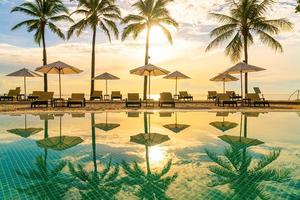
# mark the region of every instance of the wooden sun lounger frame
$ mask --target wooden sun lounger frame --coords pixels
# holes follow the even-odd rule
[[[139,93],[128,93],[128,98],[126,98],[125,103],[126,107],[142,107],[142,101],[140,97],[139,98]]]
[[[54,92],[42,92],[38,98],[38,99],[31,102],[31,108],[36,108],[36,107],[44,105],[47,109],[49,106],[49,102],[52,107],[53,99]]]
[[[164,105],[171,105],[171,107],[175,108],[175,102],[174,98],[173,98],[171,93],[167,92],[164,92],[160,94],[159,104],[158,102],[159,107],[164,107]]]
[[[180,91],[179,93],[178,100],[184,100],[193,101],[193,96],[187,93],[189,92],[186,91]]]
[[[231,99],[229,94],[217,94],[216,101],[216,105],[220,106],[221,104],[224,108],[226,104],[227,105],[230,106],[232,105],[233,107],[237,107],[238,105],[236,100],[233,100]]]
[[[85,96],[84,93],[72,93],[71,98],[70,97],[67,101],[67,107],[71,107],[73,105],[80,105],[81,107],[85,107],[86,105],[86,100],[84,96]]]
[[[258,94],[256,93],[249,93],[247,94],[246,95],[246,96],[244,100],[245,104],[247,104],[250,108],[253,105],[255,107],[263,105],[265,108],[266,106],[270,107],[270,102],[264,99],[265,98],[260,98]]]

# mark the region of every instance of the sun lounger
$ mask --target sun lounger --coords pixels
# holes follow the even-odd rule
[[[31,108],[35,108],[34,107],[45,105],[44,106],[48,107],[49,103],[52,104],[52,103],[54,92],[43,92],[39,95],[38,99],[31,102]]]
[[[94,91],[90,99],[91,100],[95,100],[100,99],[98,100],[103,100],[103,92],[101,91]]]
[[[4,96],[0,96],[0,101],[12,101],[16,99],[17,101],[19,98],[20,92],[20,90],[21,92],[20,87],[18,87],[15,89],[8,90],[10,91],[8,93],[3,95]]]
[[[115,100],[120,100],[121,102],[122,98],[122,93],[121,95],[120,91],[112,91],[111,95],[111,99],[112,101]]]
[[[269,101],[266,101],[263,97],[263,99],[259,97],[259,95],[255,93],[250,93],[246,94],[246,95],[244,100],[247,105],[248,103],[248,106],[251,106],[252,105],[256,107],[256,106],[260,106],[261,105],[270,107],[270,105]]]
[[[231,99],[236,100],[241,100],[242,97],[236,94],[235,91],[226,91],[226,95],[227,93],[229,95]]]
[[[127,98],[125,103],[126,105],[126,107],[135,106],[140,107],[142,106],[142,102],[140,96],[139,98],[139,93],[128,93],[128,98]]]
[[[81,107],[85,107],[86,105],[85,95],[82,93],[72,93],[71,98],[68,99],[67,103],[67,107],[71,107],[73,105],[80,105]]]
[[[217,92],[215,91],[208,91],[207,101],[208,100],[214,100],[212,101],[216,100]]]
[[[41,93],[42,95],[43,91],[33,91],[32,94],[31,94],[26,98],[31,101],[33,100],[37,100],[39,97]]]
[[[264,96],[261,91],[259,87],[253,87],[254,92],[260,96],[261,94],[261,99],[264,100]]]
[[[159,102],[159,106],[162,107],[165,105],[172,106],[170,107],[175,107],[175,102],[174,98],[173,98],[171,93],[167,92],[163,92],[165,93],[161,93],[160,96]]]
[[[185,91],[180,91],[179,94],[178,99],[181,100],[188,100],[193,101],[193,96],[187,93],[189,92]]]
[[[221,94],[217,94],[216,99],[216,103],[219,107],[221,104],[224,108],[225,105],[233,106],[236,106],[237,108],[237,102],[236,100],[232,100],[229,95],[230,94],[219,93]]]

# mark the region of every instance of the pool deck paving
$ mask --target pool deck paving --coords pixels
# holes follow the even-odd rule
[[[220,106],[216,106],[214,102],[210,101],[195,101],[191,102],[187,101],[182,101],[176,102],[175,108],[169,107],[160,108],[157,101],[154,104],[154,106],[146,107],[144,103],[141,108],[126,108],[124,101],[116,101],[112,102],[108,101],[87,101],[86,107],[81,108],[81,107],[59,107],[51,108],[53,107],[44,108],[46,107],[34,108],[30,108],[30,102],[26,101],[13,102],[0,102],[0,113],[26,113],[49,112],[71,112],[69,113],[78,112],[92,112],[115,111],[125,111],[123,112],[132,111],[157,110],[161,110],[166,111],[170,110],[187,111],[218,111],[241,112],[278,112],[282,111],[296,112],[300,112],[300,102],[292,101],[270,101],[271,107],[256,107],[240,106],[236,107],[228,106],[224,107]]]

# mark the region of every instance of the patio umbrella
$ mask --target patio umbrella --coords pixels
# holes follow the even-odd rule
[[[69,136],[62,136],[62,115],[59,115],[60,119],[60,135],[55,137],[51,137],[40,140],[36,142],[38,146],[42,148],[55,150],[60,151],[71,148],[79,144],[84,141],[79,137]]]
[[[42,128],[28,128],[27,125],[27,116],[25,113],[24,117],[25,121],[24,124],[24,128],[19,128],[7,130],[7,132],[18,135],[24,138],[28,138],[30,136],[38,133],[44,129]]]
[[[189,79],[191,78],[178,71],[176,71],[164,77],[166,79],[172,79],[176,81],[175,88],[175,95],[177,95],[177,85],[178,79]]]
[[[219,82],[223,82],[223,93],[225,93],[226,89],[225,85],[227,81],[228,82],[236,81],[239,79],[235,77],[228,74],[227,74],[222,73],[210,79],[210,81]]]
[[[42,77],[41,75],[30,70],[26,68],[22,68],[24,69],[21,69],[15,72],[11,73],[5,76],[21,77],[25,78],[24,79],[24,88],[25,100],[27,95],[26,78],[29,77]]]
[[[171,131],[175,132],[173,133],[178,133],[189,127],[190,127],[190,125],[184,124],[178,124],[177,121],[177,112],[175,112],[175,123],[173,124],[169,124],[162,126],[170,130]]]
[[[224,73],[229,74],[240,74],[241,76],[241,96],[243,96],[243,73],[256,72],[265,70],[267,69],[262,68],[252,65],[250,65],[244,62],[241,62],[226,70]]]
[[[120,124],[114,123],[108,123],[108,114],[106,111],[106,115],[105,119],[106,117],[105,123],[99,123],[94,125],[94,127],[95,127],[102,130],[106,132],[110,131],[120,126]]]
[[[143,145],[150,146],[154,146],[160,144],[169,140],[171,139],[166,135],[164,135],[157,133],[140,133],[140,134],[132,136],[130,136],[130,142],[132,142]]]
[[[227,112],[217,112],[216,116],[222,116],[223,120],[221,121],[219,121],[211,122],[210,125],[218,129],[223,132],[225,132],[236,127],[237,125],[238,127],[238,124],[234,122],[225,121],[225,117],[228,116],[229,113]]]
[[[52,63],[36,68],[36,70],[34,71],[40,72],[46,74],[58,74],[59,76],[59,89],[60,99],[61,97],[61,75],[70,74],[77,74],[82,72],[83,71],[79,69],[69,65],[63,62],[59,61]]]
[[[119,80],[120,78],[106,72],[102,74],[95,77],[94,80],[105,80],[106,82],[106,95],[108,95],[108,93],[107,84],[108,80]]]
[[[149,78],[149,85],[148,92],[149,94],[148,99],[150,99],[150,80],[151,76],[157,76],[166,75],[170,73],[170,72],[166,70],[155,66],[151,64],[149,64],[141,67],[130,70],[130,74],[133,74],[141,76],[148,76]]]

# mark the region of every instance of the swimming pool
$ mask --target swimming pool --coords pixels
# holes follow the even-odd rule
[[[300,199],[300,117],[298,113],[288,112],[257,113],[199,112],[137,112],[128,112],[75,113],[71,114],[67,113],[14,115],[4,114],[0,115],[0,199],[185,199]]]

